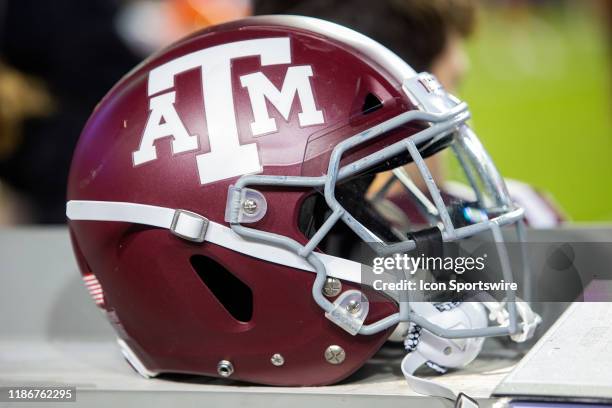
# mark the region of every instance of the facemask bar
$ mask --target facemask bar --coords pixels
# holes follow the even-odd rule
[[[417,314],[412,312],[408,301],[400,301],[399,312],[367,325],[353,326],[340,315],[334,304],[324,297],[323,288],[328,276],[324,265],[312,252],[340,218],[365,242],[377,244],[377,251],[384,255],[409,251],[417,246],[413,240],[387,245],[346,211],[335,198],[335,186],[338,181],[346,179],[407,150],[421,172],[438,211],[444,227],[442,235],[444,241],[452,241],[490,230],[496,243],[501,244],[500,258],[504,280],[509,283],[513,282],[507,251],[504,246],[500,226],[518,222],[523,218],[523,209],[514,209],[493,219],[455,229],[440,194],[426,165],[416,146],[421,142],[445,136],[457,130],[470,117],[466,103],[461,103],[443,113],[432,113],[420,111],[408,111],[366,130],[343,141],[334,148],[330,160],[327,175],[315,177],[255,175],[247,175],[240,178],[229,192],[228,203],[230,217],[228,221],[233,231],[246,238],[264,242],[285,248],[306,259],[316,271],[316,277],[312,289],[312,296],[316,302],[334,322],[354,334],[372,335],[395,325],[401,321],[411,321],[438,336],[450,338],[487,337],[514,334],[522,328],[517,322],[515,295],[511,290],[507,290],[508,325],[478,329],[445,329],[434,324]],[[240,224],[237,216],[240,212],[240,191],[250,185],[272,185],[276,186],[324,188],[325,199],[332,213],[306,245],[281,235],[249,228]],[[432,123],[430,127],[340,169],[340,161],[345,151],[367,142],[411,121],[423,121]]]
[[[467,179],[469,183],[476,195],[477,201],[480,204],[481,208],[485,208],[485,200],[480,189],[479,188],[476,179],[476,177],[471,166],[467,163],[464,156],[458,152],[458,147],[453,144],[451,148],[455,151],[455,156],[459,160],[461,167],[465,170]]]
[[[382,200],[390,187],[395,181],[396,179],[399,180],[413,199],[420,203],[423,209],[424,215],[432,224],[436,224],[440,229],[444,226],[439,220],[439,213],[437,207],[426,197],[412,180],[406,170],[402,167],[392,170],[393,176],[386,183],[373,199],[374,202]]]
[[[477,195],[478,201],[482,208],[486,208],[490,211],[503,212],[512,206],[504,181],[496,170],[491,160],[486,153],[479,140],[471,129],[466,125],[461,125],[461,137],[462,145],[460,146],[453,144],[452,148],[456,151],[456,155],[465,171],[469,182]],[[485,199],[481,194],[481,189],[479,189],[476,181],[477,177],[485,184],[486,190],[495,194],[494,201],[497,207],[492,207],[486,203]],[[474,162],[481,163],[481,166],[474,169],[466,161],[466,155]],[[476,170],[477,175],[473,172]]]

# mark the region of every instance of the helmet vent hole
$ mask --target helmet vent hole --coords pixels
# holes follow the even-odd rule
[[[212,293],[228,312],[237,320],[241,322],[247,322],[251,320],[253,311],[253,297],[251,289],[243,282],[221,265],[212,259],[208,257],[200,255],[193,255],[190,260],[192,267],[204,284]]]
[[[364,101],[362,108],[362,114],[368,114],[373,112],[383,107],[383,105],[381,101],[377,96],[372,93],[368,93],[365,98]]]

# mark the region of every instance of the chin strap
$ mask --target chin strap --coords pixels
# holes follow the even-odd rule
[[[477,408],[480,406],[479,405],[476,400],[473,399],[463,393],[460,393],[457,398],[455,402],[454,408]]]
[[[446,339],[433,334],[411,322],[405,335],[404,344],[408,352],[401,363],[402,372],[410,387],[418,393],[457,401],[455,406],[478,406],[476,402],[463,394],[458,395],[449,388],[437,382],[420,378],[414,375],[417,369],[425,365],[441,373],[446,372],[446,367],[462,368],[476,358],[482,348],[482,341],[475,339]],[[440,313],[431,313],[432,307],[427,315],[428,318],[438,320],[438,324],[449,329],[458,328],[459,323],[463,328],[487,327],[487,318],[485,308],[489,311],[488,318],[503,326],[509,324],[509,317],[508,312],[505,308],[506,303],[494,301],[483,302],[448,302],[431,305]],[[522,331],[510,336],[514,342],[524,342],[532,337],[537,326],[541,321],[540,316],[532,310],[526,302],[517,298],[516,303],[518,313],[522,321]]]
[[[456,394],[449,388],[436,382],[416,377],[412,374],[423,364],[428,364],[423,357],[419,356],[416,358],[407,358],[411,355],[409,354],[403,358],[401,365],[402,372],[407,382],[413,390],[421,394],[449,399],[455,401],[454,408],[475,408],[479,407],[477,401],[462,393]]]
[[[208,243],[215,244],[242,254],[274,263],[310,272],[315,272],[313,267],[303,258],[295,253],[283,248],[243,238],[234,232],[231,228],[207,219],[203,216],[190,211],[128,202],[121,202],[72,200],[67,202],[66,215],[72,221],[95,221],[120,222],[140,224],[165,229],[181,239],[197,243]],[[325,254],[314,253],[325,266],[330,277],[361,284],[361,264],[356,262]]]
[[[418,393],[431,396],[440,397],[452,400],[456,400],[457,396],[451,389],[434,381],[421,378],[414,375],[414,373],[419,367],[429,362],[423,356],[417,353],[417,354],[408,353],[403,359],[401,363],[401,369],[404,376],[411,389]]]
[[[180,238],[199,243],[204,242],[209,223],[205,217],[189,211],[149,205],[123,202],[91,201],[74,201],[67,202],[66,213],[67,217],[72,220],[110,221],[134,223],[167,229]]]
[[[484,339],[480,338],[458,339],[448,339],[436,335],[411,322],[407,331],[404,343],[407,353],[401,363],[401,368],[405,378],[412,389],[421,394],[455,400],[458,396],[451,389],[435,381],[419,378],[413,374],[422,366],[426,365],[439,373],[445,373],[447,367],[458,368],[466,367],[480,352]],[[433,321],[440,326],[449,329],[466,329],[487,327],[486,311],[479,302],[444,302],[435,304],[419,302],[412,305],[414,310]]]

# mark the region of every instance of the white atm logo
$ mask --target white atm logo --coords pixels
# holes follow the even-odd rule
[[[133,164],[138,165],[157,159],[156,140],[171,137],[173,154],[197,150],[199,146],[198,135],[189,134],[174,106],[176,93],[173,89],[175,75],[199,67],[201,71],[206,121],[211,152],[196,156],[200,182],[204,184],[244,174],[255,173],[262,170],[256,143],[240,145],[234,107],[232,86],[231,59],[251,56],[260,56],[262,66],[291,63],[290,38],[269,38],[242,41],[221,45],[198,51],[173,60],[152,70],[149,75],[148,88],[150,114],[138,149],[133,152]],[[298,114],[300,126],[324,124],[323,112],[316,107],[310,80],[312,69],[309,65],[288,67],[281,89],[276,88],[261,71],[240,77],[240,83],[248,92],[255,120],[250,125],[254,137],[278,130],[276,120],[270,117],[266,100],[275,107],[285,120],[289,119],[294,100],[297,96],[301,110]]]

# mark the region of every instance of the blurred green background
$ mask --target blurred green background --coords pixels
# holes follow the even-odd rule
[[[529,8],[528,13],[518,9],[499,8],[482,10],[478,32],[468,45],[471,67],[465,82],[461,87],[460,96],[469,103],[474,117],[473,125],[504,177],[525,181],[550,194],[573,221],[612,221],[612,114],[609,52],[604,25],[597,21],[596,11],[579,4],[563,8],[548,6]]]
[[[36,0],[0,0],[0,62],[0,224],[65,222],[65,186],[73,146],[91,110],[112,84],[147,55],[202,27],[246,16],[257,10],[255,5],[269,3],[273,11],[293,11],[292,3],[302,4],[301,9],[329,19],[345,21],[358,30],[368,30],[375,34],[388,30],[409,45],[412,32],[406,22],[406,31],[386,25],[376,16],[409,8],[419,17],[419,7],[442,19],[465,21],[460,5],[470,3],[479,9],[479,22],[474,35],[466,41],[471,66],[457,93],[471,106],[474,127],[504,176],[528,183],[553,198],[571,221],[612,222],[612,66],[612,0],[390,0],[375,2],[364,0],[300,0],[295,2],[282,0],[88,0],[88,7],[78,7],[79,0],[64,0],[68,6],[61,8]],[[85,41],[72,41],[74,32],[86,31],[96,26]],[[51,33],[44,47],[40,41],[40,32]],[[422,38],[431,40],[435,49],[435,35],[423,33]],[[75,66],[73,61],[79,61],[77,72],[67,68]],[[429,21],[426,13],[419,18]]]

